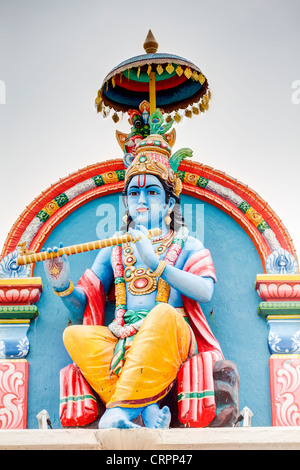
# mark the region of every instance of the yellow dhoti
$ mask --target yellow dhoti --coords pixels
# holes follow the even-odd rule
[[[190,355],[193,342],[193,335],[189,326],[182,315],[174,308],[167,304],[159,304],[150,311],[126,352],[125,361],[119,376],[111,372],[111,363],[118,340],[107,327],[101,326],[74,325],[69,327],[65,330],[63,338],[65,346],[72,359],[79,367],[83,375],[105,404],[107,408],[116,406],[125,407],[142,407],[156,402],[166,395],[171,388],[181,365]]]

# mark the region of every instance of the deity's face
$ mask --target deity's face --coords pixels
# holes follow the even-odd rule
[[[166,204],[166,193],[164,188],[159,179],[153,175],[141,175],[135,175],[131,180],[128,186],[127,193],[127,207],[130,215],[136,225],[142,225],[148,229],[155,228],[159,228],[163,230],[166,228],[164,220],[167,214],[169,209],[172,209],[176,201],[171,197]]]

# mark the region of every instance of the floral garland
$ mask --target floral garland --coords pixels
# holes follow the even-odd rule
[[[112,249],[112,264],[115,280],[116,312],[116,317],[112,324],[109,325],[110,330],[118,337],[122,338],[136,334],[142,323],[142,320],[130,325],[125,325],[124,316],[127,310],[127,299],[124,272],[124,268],[122,258],[122,245],[118,245]],[[175,235],[164,259],[167,265],[174,266],[181,252],[189,233],[187,226],[182,226]],[[156,304],[161,303],[167,303],[170,295],[170,286],[166,281],[159,277],[156,300]]]

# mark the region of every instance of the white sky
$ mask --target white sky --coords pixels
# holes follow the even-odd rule
[[[213,98],[208,112],[176,126],[177,134],[176,150],[186,145],[194,150],[194,159],[220,170],[248,185],[267,201],[282,220],[294,241],[296,248],[300,251],[299,188],[300,148],[300,94],[292,87],[298,79],[300,88],[300,0],[172,0],[139,2],[130,0],[0,0],[0,80],[6,84],[6,104],[0,104],[0,154],[1,182],[0,243],[1,249],[11,227],[25,207],[44,190],[59,179],[90,164],[108,159],[121,157],[122,153],[115,139],[115,129],[130,131],[126,120],[115,125],[110,117],[105,120],[94,110],[94,99],[107,73],[121,61],[144,52],[143,42],[150,27],[159,43],[159,52],[167,52],[182,56],[199,66],[208,79]]]

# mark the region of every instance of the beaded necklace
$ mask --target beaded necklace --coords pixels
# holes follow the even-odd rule
[[[155,291],[157,286],[156,304],[162,302],[167,303],[170,295],[170,285],[160,277],[157,284],[156,278],[151,275],[151,270],[143,268],[136,269],[132,267],[136,260],[133,254],[133,250],[129,243],[124,246],[118,245],[112,249],[112,264],[115,281],[116,311],[116,317],[114,321],[120,326],[124,326],[125,322],[123,317],[127,310],[126,282],[125,277],[129,283],[129,291],[135,295],[141,295]],[[168,246],[168,250],[164,259],[167,265],[174,266],[181,252],[189,233],[188,228],[183,226],[169,240],[155,250],[158,255],[164,254]],[[122,251],[124,251],[126,268],[124,269],[122,257]],[[158,249],[163,246],[161,250]]]
[[[124,279],[127,284],[128,282],[128,290],[133,295],[149,294],[156,290],[157,284],[156,278],[151,269],[147,268],[135,268],[136,259],[133,253],[133,249],[130,243],[124,243],[122,246],[125,259],[124,262],[125,266],[124,271]],[[160,245],[155,248],[155,253],[159,256],[163,254],[171,244],[174,237],[174,233],[171,229],[165,237],[157,237],[152,239],[152,243],[155,244],[162,242]]]

